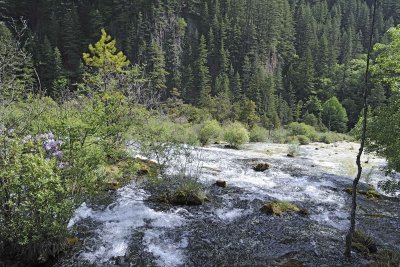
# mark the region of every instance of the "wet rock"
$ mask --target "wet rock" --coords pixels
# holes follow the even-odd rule
[[[363,232],[359,230],[355,230],[352,240],[353,241],[352,245],[353,249],[354,249],[364,254],[372,253],[376,253],[378,251],[377,246],[374,240]]]
[[[289,154],[288,152],[287,157],[292,158],[296,157],[295,156],[294,154],[290,153]]]
[[[270,167],[270,164],[266,163],[258,163],[257,165],[253,167],[253,170],[257,172],[263,172],[269,169],[270,169],[271,165]]]
[[[196,194],[190,193],[192,194],[186,194],[183,192],[176,192],[169,201],[171,204],[176,205],[183,205],[196,206],[204,204],[205,200],[206,202],[206,197],[202,197]]]
[[[290,212],[295,212],[304,215],[308,215],[309,213],[306,209],[302,208],[299,207],[294,204],[287,202],[279,202],[276,201],[264,204],[260,211],[264,213],[273,215],[280,216],[285,213]]]
[[[305,265],[302,261],[295,259],[290,259],[278,265],[280,267],[305,267],[308,265]]]
[[[217,180],[215,184],[215,185],[219,187],[226,188],[227,186],[227,182],[222,180]]]

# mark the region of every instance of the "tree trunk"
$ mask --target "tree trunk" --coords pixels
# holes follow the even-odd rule
[[[351,210],[350,227],[348,232],[346,236],[346,245],[345,256],[350,257],[351,255],[352,239],[355,229],[356,216],[357,202],[357,187],[362,174],[361,157],[363,153],[365,145],[366,139],[368,104],[367,99],[368,95],[369,79],[369,74],[371,54],[372,49],[373,35],[373,31],[375,23],[375,19],[377,3],[377,0],[374,0],[373,13],[369,43],[367,58],[367,63],[365,75],[365,85],[363,95],[363,122],[361,143],[357,157],[356,162],[358,169],[357,175],[353,182],[352,189],[352,201]]]

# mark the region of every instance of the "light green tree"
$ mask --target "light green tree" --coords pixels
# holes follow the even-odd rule
[[[392,90],[396,91],[400,91],[400,28],[400,24],[399,26],[390,28],[387,32],[389,43],[385,44],[379,43],[374,46],[374,50],[378,55],[372,67],[372,71],[375,79],[379,80],[381,82],[390,86]]]
[[[83,58],[84,64],[93,70],[91,74],[86,73],[85,77],[85,81],[92,85],[102,88],[106,91],[107,89],[107,84],[111,82],[115,78],[118,73],[123,73],[130,63],[126,56],[121,51],[117,51],[116,42],[110,35],[109,36],[103,28],[101,31],[102,34],[100,40],[93,46],[91,43],[89,46],[89,53],[84,53]]]
[[[345,132],[347,129],[347,125],[348,119],[347,114],[345,108],[344,108],[336,97],[332,97],[323,104],[322,118],[323,122],[328,128],[330,130],[340,132]]]

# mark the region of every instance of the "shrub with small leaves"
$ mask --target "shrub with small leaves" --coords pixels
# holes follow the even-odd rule
[[[267,141],[268,137],[267,139],[268,132],[266,129],[257,125],[256,125],[252,127],[250,131],[250,141],[253,142],[263,142]]]
[[[210,142],[214,142],[219,141],[220,137],[221,137],[222,129],[218,121],[214,120],[209,120],[205,122],[204,123],[199,133],[199,137],[200,141],[203,146],[209,144]]]
[[[249,142],[249,134],[247,130],[242,124],[238,122],[234,122],[225,127],[224,132],[224,139],[229,145],[230,146],[234,148],[239,148],[239,146],[248,142]]]

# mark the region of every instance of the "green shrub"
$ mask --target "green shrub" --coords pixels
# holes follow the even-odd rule
[[[280,143],[280,144],[284,143],[288,143],[287,142],[288,131],[287,130],[283,128],[279,128],[272,131],[270,137],[272,141],[272,142],[276,143]]]
[[[250,141],[253,142],[266,142],[267,140],[268,131],[264,128],[257,125],[254,125],[250,131]]]
[[[295,143],[299,143],[299,141],[297,137],[298,136],[288,135],[290,136],[286,136],[285,141],[284,143],[289,144]]]
[[[219,141],[222,131],[222,129],[218,121],[214,120],[209,120],[205,122],[204,123],[199,133],[199,137],[200,141],[203,146],[209,144],[210,142],[214,142]]]
[[[314,127],[307,125],[304,123],[293,122],[288,125],[288,128],[292,135],[298,136],[299,135],[303,135],[307,137],[312,141],[316,141],[318,137],[318,135]]]
[[[0,195],[0,238],[16,246],[42,246],[39,244],[51,241],[62,242],[67,232],[67,223],[73,212],[74,204],[72,200],[69,181],[64,179],[61,166],[62,162],[61,154],[55,154],[59,148],[59,144],[54,141],[40,137],[28,137],[21,139],[15,135],[11,136],[4,130],[0,135],[1,150],[0,157],[0,180],[1,184]],[[35,257],[42,256],[40,249]]]
[[[234,122],[225,127],[224,132],[224,139],[230,146],[234,148],[238,148],[239,146],[248,142],[249,142],[249,134],[247,130],[242,124],[238,122]]]
[[[330,144],[336,141],[334,140],[336,139],[334,139],[332,134],[326,133],[324,133],[320,135],[319,141],[326,144]]]
[[[303,135],[299,135],[298,137],[297,135],[298,142],[299,140],[300,145],[308,145],[310,142],[310,140],[307,136]]]

